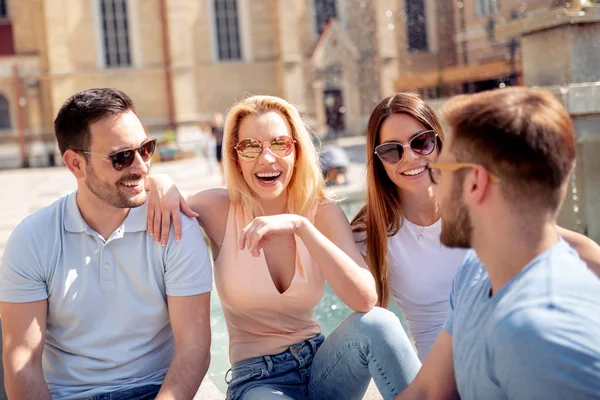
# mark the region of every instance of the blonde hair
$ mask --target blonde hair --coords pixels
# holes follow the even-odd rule
[[[308,217],[317,204],[324,200],[328,199],[320,166],[318,155],[308,130],[295,107],[283,99],[272,96],[252,96],[236,104],[229,110],[225,121],[223,145],[224,149],[223,163],[226,177],[229,196],[232,203],[241,205],[247,220],[265,213],[246,182],[239,168],[238,156],[235,147],[239,139],[239,130],[242,120],[249,115],[259,116],[271,112],[276,112],[282,115],[290,126],[292,138],[296,141],[295,146],[295,164],[292,177],[287,187],[287,204],[288,212]]]

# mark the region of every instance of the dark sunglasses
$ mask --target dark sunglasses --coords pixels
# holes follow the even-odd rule
[[[266,145],[275,156],[280,157],[288,156],[293,151],[296,141],[288,136],[280,136],[271,139],[269,142],[262,143],[255,139],[251,138],[240,140],[234,148],[240,158],[246,161],[252,161],[258,158],[264,149],[263,146]]]
[[[139,153],[143,161],[147,162],[151,159],[156,147],[156,139],[151,139],[137,148],[119,151],[109,154],[94,153],[81,150],[75,150],[75,151],[86,154],[93,155],[102,156],[110,158],[114,169],[118,171],[121,171],[129,167],[135,159],[136,152]]]
[[[397,165],[402,159],[405,152],[405,148],[409,148],[416,154],[422,156],[426,156],[432,153],[436,149],[437,134],[432,130],[428,130],[420,133],[413,137],[407,145],[397,142],[388,142],[378,145],[375,149],[374,154],[376,154],[382,162],[390,166]]]

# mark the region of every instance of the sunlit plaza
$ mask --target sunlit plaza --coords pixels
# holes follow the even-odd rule
[[[455,1],[409,0],[0,0],[0,245],[0,261],[9,236],[22,219],[77,189],[77,182],[62,161],[53,130],[53,120],[64,101],[76,92],[95,87],[115,87],[130,95],[147,135],[157,139],[158,147],[152,159],[152,173],[167,173],[183,192],[222,187],[225,181],[216,159],[211,127],[215,114],[225,114],[234,103],[254,94],[279,96],[294,105],[313,134],[317,148],[340,147],[349,158],[342,181],[327,183],[350,221],[365,203],[366,164],[373,155],[365,155],[365,134],[370,113],[380,100],[397,92],[417,92],[436,112],[453,96],[517,86],[540,87],[552,93],[564,106],[574,122],[576,141],[576,163],[558,219],[558,224],[600,242],[600,89],[600,4],[596,1],[516,0],[471,0]],[[205,389],[197,393],[196,399],[223,398],[228,386],[224,378],[229,368],[227,327],[215,289],[211,300],[212,358]],[[351,311],[328,287],[314,315],[328,335]],[[381,398],[372,384],[367,399]],[[408,325],[395,303],[392,310]],[[0,399],[4,399],[4,384],[0,381]]]

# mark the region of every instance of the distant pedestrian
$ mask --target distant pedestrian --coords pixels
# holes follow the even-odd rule
[[[214,139],[215,143],[215,153],[218,166],[221,173],[222,179],[224,184],[224,175],[222,161],[222,147],[224,131],[224,119],[223,114],[219,113],[215,113],[211,125],[211,134]]]

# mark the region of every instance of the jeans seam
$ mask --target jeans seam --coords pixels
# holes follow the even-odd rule
[[[369,356],[369,362],[372,362],[379,373],[383,380],[395,397],[399,394],[396,389],[391,383],[384,371],[381,367],[378,361],[370,355]]]
[[[316,382],[308,388],[309,392],[326,378],[345,354],[352,350],[359,349],[363,347],[361,344],[362,343],[354,342],[349,344],[337,355],[336,359],[329,369],[328,368]]]

